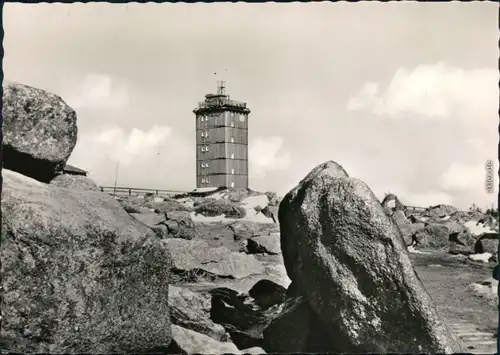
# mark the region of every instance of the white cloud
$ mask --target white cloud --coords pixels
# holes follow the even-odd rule
[[[405,68],[398,68],[387,88],[382,93],[379,89],[380,84],[371,82],[364,85],[358,94],[350,99],[347,106],[349,110],[371,109],[375,114],[396,118],[403,117],[403,113],[416,113],[425,117],[434,118],[446,118],[465,117],[473,122],[479,119],[493,119],[497,118],[498,102],[498,70],[485,68],[466,70],[441,62],[434,65],[420,65],[410,71]]]
[[[75,109],[84,108],[99,108],[97,109],[109,108],[113,109],[125,107],[128,105],[128,93],[127,88],[116,84],[110,76],[99,74],[89,74],[81,81],[79,83],[74,80],[68,81],[62,85],[71,93],[66,97],[66,102]],[[76,86],[76,93],[74,89]]]
[[[171,127],[154,126],[147,133],[135,128],[127,134],[123,129],[117,127],[110,128],[102,131],[94,137],[95,141],[103,148],[106,155],[110,158],[124,165],[128,165],[138,158],[142,158],[156,154],[160,148],[160,144],[171,134]]]
[[[467,190],[479,190],[484,191],[487,173],[485,164],[479,164],[472,166],[463,164],[453,163],[446,172],[441,175],[440,180],[440,184],[444,189]]]
[[[351,97],[348,102],[347,108],[350,110],[358,110],[364,108],[367,104],[371,102],[378,93],[379,87],[378,83],[369,82],[364,84],[359,94],[355,97]]]
[[[286,169],[291,164],[291,154],[288,152],[280,152],[284,142],[284,138],[277,136],[271,136],[273,137],[258,138],[250,142],[249,149],[250,177],[259,179],[265,177],[269,171],[277,171]]]
[[[166,189],[193,189],[195,184],[194,160],[195,150],[188,140],[184,139],[178,134],[174,134],[170,127],[162,126],[153,126],[147,131],[136,129],[126,131],[116,126],[103,127],[100,131],[81,134],[77,144],[70,158],[70,163],[89,171],[89,176],[101,185],[111,185],[114,181],[117,162],[119,166],[119,180],[118,185],[125,186]]]

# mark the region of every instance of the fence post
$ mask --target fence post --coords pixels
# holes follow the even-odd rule
[[[156,190],[156,196],[158,196],[158,190]]]
[[[128,189],[129,195],[130,197],[131,195],[131,188]]]
[[[100,188],[101,192],[104,192],[104,188],[101,186]]]

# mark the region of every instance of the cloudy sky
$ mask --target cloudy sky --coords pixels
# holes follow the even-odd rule
[[[363,3],[222,4],[4,4],[5,55],[3,69],[7,79],[48,90],[62,96],[78,113],[79,139],[69,163],[90,171],[90,176],[100,185],[113,185],[116,165],[119,160],[118,185],[153,188],[190,189],[195,187],[195,144],[193,108],[207,94],[216,91],[216,80],[226,79],[228,92],[233,99],[247,102],[252,111],[250,118],[250,188],[286,193],[317,164],[332,159],[343,165],[350,175],[364,180],[379,197],[388,192],[396,193],[404,203],[425,206],[444,202],[466,209],[472,202],[485,207],[496,204],[497,196],[485,192],[485,162],[490,159],[498,166],[498,9],[493,2],[451,3]]]

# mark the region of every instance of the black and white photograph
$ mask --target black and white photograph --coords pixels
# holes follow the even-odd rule
[[[0,351],[4,354],[215,354],[362,353],[498,354],[499,306],[499,8],[496,2],[339,1],[279,2],[136,2],[38,3],[31,1],[2,3],[1,207]]]

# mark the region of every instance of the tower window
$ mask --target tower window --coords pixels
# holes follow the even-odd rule
[[[234,153],[231,153],[231,157],[230,155],[231,159],[234,159]]]
[[[234,169],[231,169],[231,174],[234,174]]]
[[[230,140],[231,143],[234,143],[234,137],[231,137]]]
[[[210,177],[207,177],[206,179],[206,183],[209,183],[210,181]]]
[[[204,152],[205,151],[205,147],[203,146],[201,146],[201,152]]]
[[[206,183],[206,179],[204,178],[202,178],[201,182],[204,183]]]
[[[234,127],[234,122],[231,122],[230,125],[232,127]]]
[[[207,151],[209,151],[209,146],[205,146],[205,151],[209,152]]]

